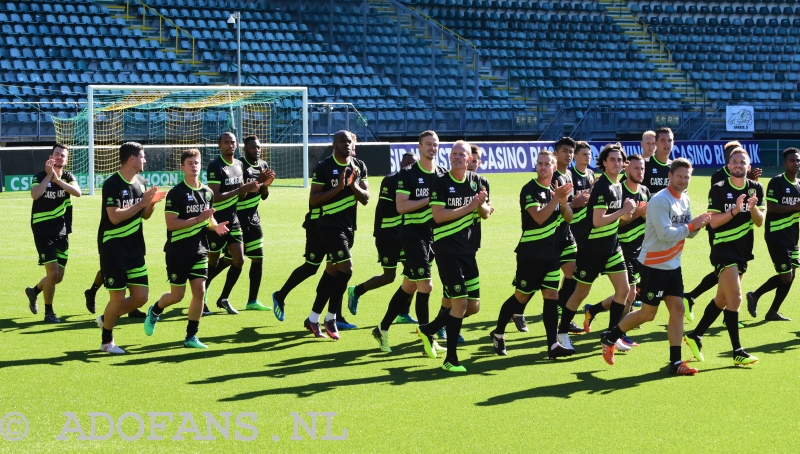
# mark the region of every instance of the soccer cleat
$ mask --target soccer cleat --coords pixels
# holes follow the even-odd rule
[[[432,347],[433,341],[432,336],[428,336],[421,331],[419,327],[416,327],[416,332],[418,336],[422,342],[424,350],[427,356],[431,358],[437,358],[437,354],[436,350]]]
[[[304,320],[304,327],[318,338],[327,338],[327,335],[321,331],[320,324],[318,323],[312,323],[309,318]]]
[[[206,303],[204,301],[204,304],[202,314],[204,316],[208,316],[213,314],[213,313],[208,307]]]
[[[269,307],[264,305],[260,303],[260,301],[256,299],[256,300],[248,302],[245,308],[245,310],[270,311],[271,310]]]
[[[344,319],[339,319],[341,320],[337,320],[337,325],[339,330],[347,330],[358,329],[357,325],[348,322]]]
[[[583,328],[586,333],[591,333],[591,324],[594,318],[590,312],[591,304],[585,304],[583,308],[584,310],[584,317]]]
[[[98,327],[102,329],[104,326],[104,317],[105,316],[101,315],[97,317],[96,318],[95,320],[98,326]]]
[[[351,286],[347,288],[348,301],[347,306],[348,304],[348,309],[352,315],[356,315],[358,307],[359,301],[360,296],[355,294],[355,286]]]
[[[445,362],[442,367],[442,369],[452,372],[466,372],[466,368],[463,366],[459,364],[460,365],[453,365],[453,364],[449,362]]]
[[[615,348],[621,352],[627,352],[631,350],[631,347],[627,345],[623,342],[621,338],[617,340],[615,344]]]
[[[273,313],[279,321],[284,321],[285,317],[284,307],[284,303],[277,299],[277,292],[272,293],[273,307]]]
[[[642,306],[642,302],[638,300],[635,300],[632,304],[632,306],[638,308]]]
[[[704,357],[702,353],[702,342],[700,337],[696,337],[689,335],[684,335],[684,342],[688,345],[692,352],[694,357],[700,362],[704,362]]]
[[[584,328],[578,326],[574,321],[571,321],[570,324],[569,329],[569,333],[572,334],[583,334],[587,332],[583,329]]]
[[[698,369],[688,366],[689,360],[684,361],[676,362],[669,365],[668,373],[676,375],[696,375],[699,371]]]
[[[146,314],[138,309],[134,309],[134,310],[128,313],[127,316],[130,318],[139,319],[143,319],[147,317],[147,314]]]
[[[374,339],[378,342],[380,350],[387,353],[391,353],[392,351],[389,345],[389,340],[388,331],[384,334],[379,327],[375,327],[372,331],[372,335]]]
[[[446,329],[443,327],[439,329],[436,334],[438,339],[443,340],[447,340],[447,338]]]
[[[548,359],[555,359],[559,357],[566,357],[572,355],[575,351],[571,352],[562,345],[560,343],[556,343],[556,344],[548,349]]]
[[[87,309],[91,314],[95,314],[96,310],[96,305],[95,301],[96,293],[90,289],[84,290],[85,300],[85,304]]]
[[[631,347],[636,347],[641,345],[631,339],[626,335],[624,334],[620,339],[625,345]]]
[[[122,354],[126,353],[124,350],[115,345],[116,344],[112,341],[110,342],[105,344],[101,344],[100,351],[101,351],[114,354]]]
[[[30,311],[34,314],[38,314],[38,307],[37,300],[38,296],[34,289],[35,288],[26,288],[25,293],[29,301],[29,307]]]
[[[767,312],[765,315],[765,320],[768,321],[791,321],[791,319],[782,315],[777,312]]]
[[[327,334],[331,339],[338,340],[340,339],[339,332],[336,319],[325,320],[324,324],[325,330]]]
[[[45,314],[44,318],[44,322],[49,323],[61,323],[61,320],[53,313],[49,313],[51,314]]]
[[[432,343],[432,347],[434,351],[439,352],[446,352],[447,349],[446,348],[439,345],[437,341],[434,340]]]
[[[159,316],[153,313],[153,305],[148,310],[147,316],[144,321],[144,331],[147,336],[151,336],[154,332],[155,327],[156,323],[159,319]]]
[[[218,308],[226,310],[228,314],[233,315],[239,314],[238,313],[238,311],[234,308],[232,306],[228,300],[229,299],[226,298],[218,300],[216,304]]]
[[[570,341],[568,333],[558,333],[557,335],[558,343],[569,352],[570,355],[576,353],[576,351],[572,345]]]
[[[695,303],[693,297],[684,294],[683,300],[684,308],[684,315],[687,321],[691,322],[695,321],[694,320],[693,308]]]
[[[185,339],[183,345],[187,348],[206,349],[209,347],[208,346],[199,341],[199,340],[196,336],[192,336]]]
[[[496,337],[495,331],[490,331],[490,338],[492,342],[495,353],[500,356],[506,356],[507,354],[505,343],[505,339]]]
[[[739,329],[745,328],[744,327],[744,325],[740,322],[738,322],[737,325]],[[723,326],[727,326],[724,319],[722,319],[721,322]]]
[[[515,324],[516,328],[519,332],[529,332],[529,329],[528,329],[526,320],[524,315],[512,315],[512,320]]]
[[[605,362],[609,365],[614,365],[615,361],[614,355],[617,345],[619,345],[619,340],[616,342],[612,342],[607,338],[608,332],[601,333],[602,356]]]
[[[457,343],[465,343],[465,339],[462,335],[461,332],[459,332],[457,338]]]
[[[418,320],[414,319],[410,314],[399,314],[395,320],[396,325],[397,324],[418,324]]]
[[[747,304],[747,308],[749,313],[753,318],[757,317],[757,306],[758,300],[753,292],[747,292],[746,295]]]
[[[736,366],[745,366],[754,364],[758,362],[758,358],[749,354],[743,349],[741,348],[733,352],[734,364]]]

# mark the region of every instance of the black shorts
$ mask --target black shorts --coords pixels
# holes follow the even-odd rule
[[[68,260],[69,250],[69,243],[67,235],[55,236],[46,236],[34,234],[34,241],[39,260],[39,265],[43,265],[47,263],[56,262],[63,268],[65,268]]]
[[[667,270],[657,269],[639,264],[642,276],[642,282],[640,288],[640,294],[642,303],[657,307],[663,299],[668,296],[672,296],[683,297],[684,288],[681,267],[671,270]]]
[[[711,258],[710,261],[715,270],[717,277],[721,274],[724,269],[733,266],[737,266],[739,275],[746,273],[747,269],[747,261],[730,259]]]
[[[591,285],[600,274],[612,274],[626,272],[627,270],[625,265],[621,248],[618,247],[615,252],[604,257],[597,253],[589,249],[585,249],[581,250],[577,257],[576,264],[576,268],[573,274],[575,280],[582,283]]]
[[[208,275],[208,261],[207,254],[195,254],[189,255],[169,254],[166,254],[166,266],[168,275],[168,279],[171,285],[180,286],[184,286],[187,280],[206,279]]]
[[[559,250],[561,251],[560,262],[562,263],[571,262],[575,262],[577,257],[577,243],[571,238],[569,239],[561,239],[559,242]]]
[[[544,260],[526,255],[517,254],[516,257],[517,264],[515,277],[512,283],[517,291],[525,294],[530,295],[544,288],[558,290],[560,281],[560,261],[557,259]]]
[[[354,239],[354,232],[351,230],[343,230],[327,227],[318,227],[319,231],[319,236],[327,254],[326,260],[334,265],[345,262],[350,261],[352,257],[350,250],[352,248]]]
[[[410,281],[422,281],[431,279],[431,270],[430,265],[435,256],[432,247],[432,243],[419,238],[404,238],[400,238],[405,257],[405,268],[403,276]]]
[[[766,242],[770,257],[777,273],[782,274],[791,272],[795,268],[800,267],[800,262],[798,258],[798,244],[788,244],[780,242],[767,240]]]
[[[480,299],[480,283],[478,266],[474,255],[462,255],[440,254],[436,256],[436,262],[443,288],[444,298],[457,298]]]
[[[304,255],[307,264],[308,263],[315,266],[319,266],[322,262],[326,251],[318,230],[315,225],[305,228],[306,238]]]
[[[640,274],[641,270],[640,262],[638,260],[638,251],[631,250],[622,246],[623,258],[627,272],[628,280],[628,284],[632,286],[641,283],[641,278]]]
[[[378,261],[383,268],[397,268],[398,262],[405,262],[405,256],[399,238],[395,238],[375,237],[375,243],[378,254]]]
[[[209,244],[209,251],[213,253],[219,253],[226,249],[227,245],[231,243],[243,243],[241,226],[229,231],[226,235],[221,236],[217,235],[214,231],[208,231],[207,236]]]
[[[259,258],[263,258],[263,233],[260,225],[256,224],[251,224],[246,222],[242,224],[242,238],[244,246],[244,255],[250,259]]]
[[[121,257],[108,254],[100,256],[101,266],[101,270],[104,280],[105,287],[109,290],[124,290],[132,285],[148,287],[148,273],[144,256],[138,257]]]

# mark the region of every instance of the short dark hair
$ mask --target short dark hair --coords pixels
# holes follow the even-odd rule
[[[660,134],[669,134],[674,136],[674,135],[671,129],[667,127],[661,127],[657,129],[655,133],[656,139],[657,141]]]
[[[682,168],[686,168],[690,170],[692,169],[692,164],[688,159],[684,158],[677,158],[672,161],[671,160],[669,173],[674,173],[677,169]]]
[[[424,138],[430,136],[434,136],[438,138],[438,136],[435,131],[431,130],[427,130],[420,133],[419,136],[418,142],[421,143]]]
[[[724,146],[724,151],[727,155],[727,153],[733,151],[733,149],[742,147],[742,145],[739,141],[735,140],[727,142]]]
[[[784,161],[791,155],[794,154],[800,154],[800,149],[794,148],[795,147],[792,147],[785,149],[782,153]]]
[[[260,139],[255,135],[250,135],[244,138],[244,144],[246,145],[250,142],[257,141]]]
[[[729,163],[732,156],[739,153],[746,155],[749,161],[750,157],[749,154],[744,148],[740,147],[736,147],[738,148],[733,149],[727,157],[726,160],[726,164]]]
[[[68,152],[70,151],[68,146],[61,143],[56,143],[53,147],[51,151],[51,155],[57,149],[63,149]]]
[[[603,147],[596,162],[598,168],[605,171],[603,163],[607,158],[610,152],[619,152],[624,161],[626,157],[623,148],[620,143],[616,143],[612,144],[608,144]]]
[[[626,160],[627,161],[629,162],[633,160],[637,160],[643,162],[644,164],[645,160],[644,157],[642,155],[638,154],[634,154],[627,157]]]
[[[222,133],[221,133],[218,139],[218,143],[220,143],[222,141],[222,137],[228,135],[232,136],[234,139],[235,141],[236,135],[231,132],[224,132]]]
[[[140,143],[136,142],[127,142],[122,144],[119,150],[119,154],[120,164],[123,165],[127,162],[130,157],[137,156],[142,151],[144,147]]]
[[[197,149],[193,148],[192,149],[188,149],[182,152],[181,157],[181,166],[184,165],[186,159],[190,158],[191,157],[201,157],[202,160],[201,152]]]
[[[578,150],[580,150],[585,149],[589,149],[591,152],[591,147],[589,143],[585,141],[576,141],[575,144],[575,151],[577,154]]]
[[[480,158],[482,155],[482,148],[475,144],[470,144],[472,154],[478,154]]]
[[[557,152],[558,148],[563,145],[567,145],[574,149],[575,149],[576,145],[576,143],[572,138],[568,137],[562,137],[555,143],[554,148],[554,152]]]

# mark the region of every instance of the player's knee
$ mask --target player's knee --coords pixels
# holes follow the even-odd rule
[[[467,317],[479,313],[480,309],[480,300],[476,299],[470,299],[468,301],[464,316]]]
[[[431,281],[429,280],[425,280],[427,281],[417,281],[416,284],[416,288],[419,292],[424,293],[431,293],[433,289],[433,286]]]
[[[352,274],[352,262],[350,261],[346,261],[348,262],[343,262],[336,265],[336,271],[347,274]]]
[[[558,299],[559,297],[558,291],[551,289],[542,289],[542,299]],[[516,292],[518,301],[524,304],[528,302],[532,298],[532,294],[526,295],[520,292]],[[520,295],[524,295],[526,298],[524,301],[520,299]]]
[[[392,268],[384,268],[384,272],[380,280],[381,284],[386,285],[394,281],[396,277],[396,269]]]
[[[242,256],[234,256],[231,263],[234,267],[238,268],[242,268],[244,265],[244,257]]]
[[[182,301],[185,295],[185,286],[181,286],[179,287],[177,286],[172,289],[171,293],[172,297],[172,301],[170,301],[174,304],[179,302]]]
[[[783,284],[787,284],[791,283],[794,279],[794,272],[790,273],[780,274],[780,279]]]

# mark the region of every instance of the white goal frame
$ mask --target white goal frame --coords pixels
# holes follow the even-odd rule
[[[121,91],[153,89],[161,91],[203,91],[214,92],[227,91],[245,92],[249,91],[256,92],[268,91],[275,92],[302,92],[302,116],[303,188],[309,188],[308,174],[309,170],[308,153],[309,120],[308,113],[308,87],[268,86],[257,87],[253,86],[199,86],[189,85],[185,86],[165,85],[88,85],[87,92],[88,122],[88,169],[89,195],[95,194],[94,182],[95,173],[94,168],[94,98],[95,91]]]

